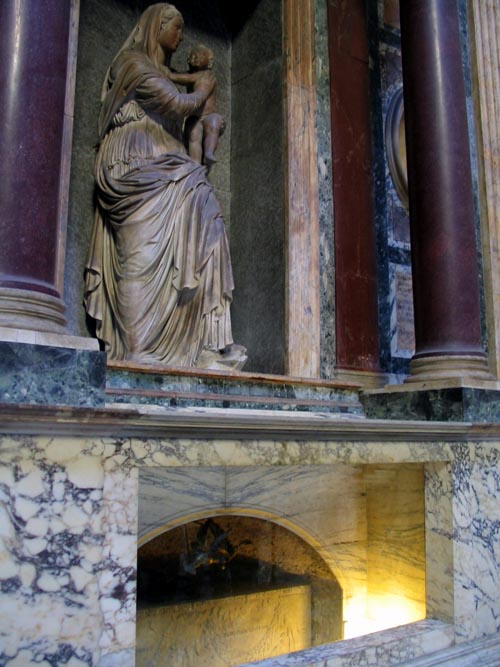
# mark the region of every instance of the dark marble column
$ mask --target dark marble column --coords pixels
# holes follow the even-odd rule
[[[71,0],[21,0],[0,2],[0,233],[0,325],[34,330],[64,333],[66,321],[64,316],[65,308],[61,298],[61,268],[64,230],[61,218],[61,183],[64,179],[62,164],[65,138],[65,110],[71,6]]]
[[[365,0],[344,0],[328,4],[333,170],[336,316],[336,364],[340,371],[378,372],[379,366],[375,230],[374,216],[371,145],[372,141],[370,114],[368,39]]]
[[[481,339],[477,254],[475,237],[474,212],[465,94],[456,0],[405,0],[401,5],[401,27],[410,207],[410,215],[416,339],[416,352],[411,364],[410,380],[435,379],[453,377],[490,378]]]

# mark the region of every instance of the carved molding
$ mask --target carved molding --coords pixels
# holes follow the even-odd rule
[[[461,355],[445,355],[425,356],[421,358],[415,356],[410,363],[410,374],[406,380],[406,383],[423,382],[438,382],[444,380],[449,380],[454,378],[462,382],[478,380],[483,381],[492,381],[493,377],[489,371],[489,368],[485,357],[477,355],[478,356],[459,354]]]
[[[393,95],[390,102],[387,113],[385,127],[385,143],[389,170],[396,190],[404,206],[408,209],[409,204],[408,197],[408,183],[406,155],[404,109],[403,88],[401,87]]]
[[[393,461],[396,454],[390,443],[421,442],[433,443],[454,442],[500,442],[500,425],[450,422],[431,422],[369,419],[321,413],[294,413],[283,411],[249,410],[206,408],[161,408],[157,406],[116,405],[111,408],[79,408],[62,406],[14,405],[2,404],[0,408],[0,434],[45,435],[68,435],[80,437],[96,436],[100,437],[179,438],[225,441],[252,440],[281,441],[340,444],[347,442],[360,443],[377,443],[382,448],[373,452],[383,460],[386,454]],[[297,450],[296,454],[303,458],[308,452]],[[401,451],[403,458],[406,450]]]

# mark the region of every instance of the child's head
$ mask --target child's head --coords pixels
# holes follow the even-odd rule
[[[197,70],[212,69],[214,62],[214,55],[212,50],[202,44],[197,44],[192,48],[188,58],[188,63],[193,70]]]

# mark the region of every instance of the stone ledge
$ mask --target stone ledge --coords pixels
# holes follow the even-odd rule
[[[454,640],[454,626],[435,620],[426,620],[357,638],[324,645],[302,651],[251,663],[252,667],[354,667],[360,665],[383,665],[387,667],[405,665],[415,657],[446,649],[452,645]],[[249,663],[238,667],[251,667]]]
[[[198,379],[213,380],[236,380],[242,383],[253,382],[265,383],[269,385],[278,384],[293,384],[312,387],[359,389],[364,385],[360,378],[361,373],[355,374],[351,373],[349,379],[336,378],[331,380],[327,380],[319,378],[307,378],[288,375],[281,375],[241,371],[218,371],[196,368],[176,367],[157,364],[140,364],[127,361],[116,361],[112,360],[107,362],[108,369],[119,372],[136,373],[154,375],[191,377],[194,381]]]
[[[283,376],[269,376],[253,374],[201,372],[197,369],[171,369],[155,366],[137,371],[124,366],[117,366],[115,361],[112,367],[108,364],[106,383],[107,403],[120,404],[151,405],[170,407],[187,407],[234,408],[296,411],[309,412],[326,412],[363,415],[358,388],[337,382],[305,380]]]
[[[497,667],[500,663],[500,635],[497,634],[491,637],[487,637],[471,642],[455,645],[438,653],[427,656],[405,663],[405,667]]]
[[[500,424],[474,424],[462,422],[432,422],[364,419],[353,415],[349,416],[323,413],[286,412],[282,411],[205,408],[172,408],[155,406],[115,405],[111,407],[90,409],[61,406],[21,405],[0,404],[0,433],[19,434],[132,437],[160,437],[202,438],[224,440],[252,439],[366,442],[459,442],[500,441]]]

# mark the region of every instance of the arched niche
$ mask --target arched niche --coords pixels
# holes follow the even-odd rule
[[[191,660],[198,660],[216,667],[228,664],[237,664],[314,646],[343,638],[342,589],[328,564],[311,544],[277,522],[242,514],[217,514],[210,516],[204,515],[182,523],[144,542],[138,552],[138,580],[137,665],[148,664],[153,659],[162,659],[168,664],[196,664]]]

